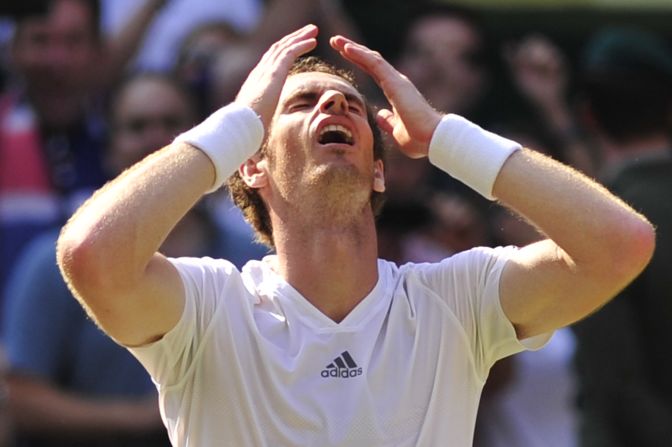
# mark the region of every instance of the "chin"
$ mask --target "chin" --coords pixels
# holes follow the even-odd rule
[[[311,203],[311,208],[323,215],[324,218],[335,219],[347,218],[360,212],[364,207],[369,206],[371,191],[371,187],[373,179],[364,175],[354,166],[350,164],[329,164],[316,167],[307,177],[306,187],[310,198],[306,197],[305,204]]]

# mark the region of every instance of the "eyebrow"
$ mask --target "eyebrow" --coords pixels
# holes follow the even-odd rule
[[[304,100],[310,102],[316,102],[322,94],[318,92],[319,91],[302,88],[293,93],[287,98],[283,102],[285,105],[293,102],[298,101]],[[366,104],[363,98],[358,95],[352,93],[346,92],[341,92],[349,103],[352,103],[360,107],[364,110],[366,110]]]

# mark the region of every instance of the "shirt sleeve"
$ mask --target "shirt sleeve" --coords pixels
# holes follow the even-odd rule
[[[421,270],[423,279],[446,303],[462,326],[469,341],[476,367],[480,374],[485,377],[490,368],[497,360],[524,350],[535,350],[544,346],[550,339],[552,333],[542,335],[518,341],[513,325],[505,315],[501,305],[499,291],[501,274],[505,265],[518,248],[514,247],[503,247],[493,248],[479,247],[460,253],[435,264],[425,264]]]
[[[158,341],[144,346],[128,348],[130,352],[136,357],[147,370],[156,384],[165,387],[177,384],[187,375],[200,353],[203,341],[208,335],[215,323],[217,312],[221,302],[220,295],[226,283],[237,270],[229,261],[207,258],[169,258],[180,274],[185,292],[185,302],[181,317],[177,324]]]

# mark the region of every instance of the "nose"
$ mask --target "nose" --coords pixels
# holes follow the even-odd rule
[[[346,99],[343,93],[335,90],[329,90],[324,92],[320,99],[319,107],[321,112],[324,113],[340,115],[348,112],[348,104]]]

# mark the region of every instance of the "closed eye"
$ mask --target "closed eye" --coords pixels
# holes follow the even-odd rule
[[[314,107],[312,105],[306,102],[297,102],[299,103],[294,103],[289,106],[288,110],[291,112],[303,110]]]
[[[356,114],[361,115],[362,113],[362,108],[357,104],[350,103],[348,107],[350,111],[351,111]]]

